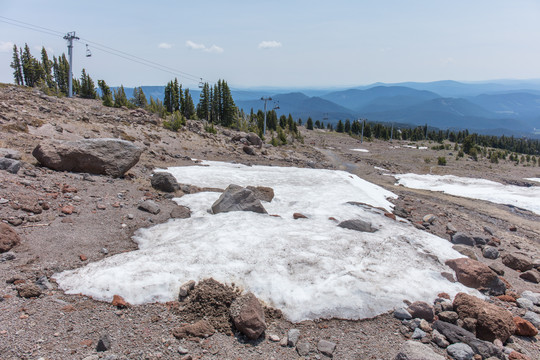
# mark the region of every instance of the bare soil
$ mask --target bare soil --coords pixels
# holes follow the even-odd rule
[[[88,357],[116,359],[229,359],[299,359],[296,349],[269,340],[272,334],[283,338],[292,327],[301,330],[301,340],[310,344],[311,352],[306,359],[325,358],[316,349],[317,342],[322,338],[337,343],[334,359],[392,359],[407,337],[400,332],[400,322],[390,314],[357,321],[325,319],[294,324],[288,321],[276,309],[266,308],[268,328],[264,337],[250,342],[234,330],[225,312],[238,291],[213,282],[200,283],[185,302],[157,303],[121,308],[80,295],[65,295],[51,277],[56,272],[74,268],[120,253],[137,249],[132,237],[137,229],[167,221],[176,205],[167,194],[157,191],[150,186],[150,175],[155,168],[196,165],[192,158],[257,164],[338,169],[348,171],[398,194],[395,205],[410,210],[410,221],[421,223],[424,215],[433,213],[438,219],[424,230],[449,239],[446,229],[448,223],[467,233],[484,234],[484,226],[490,227],[501,242],[501,251],[519,251],[539,261],[540,217],[526,210],[422,190],[409,189],[395,185],[395,179],[386,173],[450,174],[489,179],[505,183],[538,186],[522,179],[540,176],[540,167],[518,166],[506,161],[491,165],[487,160],[456,159],[454,150],[431,150],[432,143],[385,142],[377,141],[364,142],[346,135],[301,129],[305,143],[295,141],[285,146],[257,149],[254,157],[243,152],[242,145],[231,140],[234,130],[217,128],[218,134],[205,133],[199,121],[191,121],[177,133],[163,129],[159,118],[142,110],[105,108],[96,100],[54,98],[32,89],[0,84],[0,148],[19,150],[25,165],[16,175],[0,170],[0,198],[9,200],[0,205],[0,220],[10,223],[23,242],[11,250],[16,259],[0,262],[0,359],[83,359]],[[30,153],[43,139],[122,138],[133,142],[144,150],[139,163],[122,178],[53,171],[40,166]],[[218,332],[207,339],[179,340],[172,335],[172,328],[201,319],[210,320]],[[40,297],[30,299],[19,297],[16,287],[21,283],[33,283],[45,275],[52,285]],[[528,289],[540,293],[540,285],[520,280],[518,272],[507,268],[504,277],[518,293]],[[532,358],[540,358],[538,341],[515,337],[515,345]],[[159,204],[161,211],[157,216],[137,209],[138,203],[150,198]],[[94,349],[103,333],[112,338],[111,349],[100,354]],[[448,165],[437,166],[438,156],[446,156]],[[488,263],[501,260],[486,260],[476,248],[478,260]],[[403,145],[428,146],[426,150],[407,148]],[[190,355],[178,354],[178,345],[188,350]],[[68,204],[74,208],[71,214],[61,212]],[[523,314],[523,310],[505,304],[516,314]],[[368,149],[368,153],[353,151],[354,147]],[[434,347],[435,351],[444,354],[444,350]]]

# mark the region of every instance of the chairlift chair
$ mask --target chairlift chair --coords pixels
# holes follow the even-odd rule
[[[204,89],[204,84],[202,80],[204,79],[200,78],[200,83],[199,81],[198,87],[202,89],[203,87]]]
[[[86,44],[86,57],[91,57],[92,55],[92,54],[88,46],[88,44]]]

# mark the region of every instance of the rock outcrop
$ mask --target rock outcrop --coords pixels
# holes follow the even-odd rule
[[[256,198],[254,193],[250,190],[237,185],[230,184],[212,206],[211,208],[213,213],[216,214],[224,212],[239,211],[249,211],[266,214],[267,212],[259,200]]]

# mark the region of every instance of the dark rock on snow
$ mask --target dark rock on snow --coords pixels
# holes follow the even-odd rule
[[[212,206],[211,208],[213,213],[216,214],[224,212],[237,211],[251,211],[259,213],[267,213],[267,212],[259,200],[255,197],[254,193],[250,190],[237,185],[230,184]]]
[[[354,219],[352,220],[347,220],[342,222],[337,226],[347,229],[363,232],[368,232],[372,233],[378,230],[379,229],[374,228],[371,223],[358,219]]]

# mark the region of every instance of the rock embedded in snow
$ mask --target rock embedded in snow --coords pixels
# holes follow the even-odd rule
[[[255,197],[254,193],[250,190],[237,185],[230,184],[221,195],[214,203],[211,207],[213,214],[235,211],[249,211],[266,214],[267,212],[259,200]]]
[[[121,176],[137,163],[143,150],[126,140],[106,138],[101,139],[87,139],[75,141],[71,141],[51,140],[42,142],[33,150],[32,155],[44,166],[57,171],[69,171],[108,175],[115,177]]]
[[[194,280],[189,280],[180,286],[179,293],[179,298],[181,299],[186,297],[189,295],[190,291],[194,289],[195,285],[196,284]]]
[[[374,228],[371,223],[368,222],[360,219],[353,219],[351,220],[347,220],[342,222],[338,224],[338,226],[343,228],[361,232],[367,232],[372,233],[377,231],[378,229]]]
[[[151,183],[152,187],[158,190],[166,192],[175,192],[180,188],[178,183],[176,179],[171,173],[165,172],[160,171],[153,174],[151,178]]]
[[[502,261],[504,265],[514,270],[518,270],[524,272],[533,268],[533,264],[531,260],[526,256],[522,254],[514,253],[507,253],[502,256]]]
[[[174,219],[186,219],[191,217],[191,211],[188,207],[180,205],[178,205],[171,210],[170,217]]]
[[[468,246],[462,245],[454,245],[452,248],[462,254],[473,260],[478,260],[478,259],[475,252],[474,253],[474,248]]]
[[[445,360],[444,356],[442,356],[434,352],[429,346],[412,340],[407,340],[401,347],[399,352],[393,360]]]
[[[249,338],[254,340],[260,337],[260,335],[266,330],[266,325],[264,311],[259,301],[254,294],[250,292],[235,299],[231,305],[229,310],[233,323],[238,330]]]
[[[466,286],[478,289],[486,289],[492,295],[500,295],[505,294],[506,286],[491,269],[486,265],[478,261],[467,258],[460,258],[446,261],[445,264],[452,268],[455,272],[458,281]]]
[[[247,186],[246,188],[252,191],[257,199],[261,201],[271,202],[275,196],[274,191],[271,187],[259,186]]]

